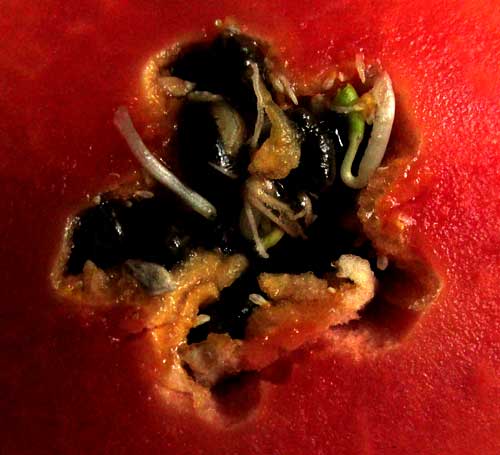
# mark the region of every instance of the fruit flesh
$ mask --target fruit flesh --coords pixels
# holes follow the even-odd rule
[[[381,2],[376,8],[365,2],[277,2],[273,4],[202,6],[178,16],[178,3],[132,2],[127,4],[83,2],[73,7],[53,0],[36,6],[19,1],[9,6],[0,28],[5,36],[1,56],[6,88],[2,93],[1,191],[2,279],[1,382],[7,398],[1,405],[3,446],[7,453],[136,453],[169,451],[176,454],[209,453],[495,453],[499,451],[498,423],[498,306],[500,162],[498,152],[500,110],[495,95],[500,89],[500,80],[493,70],[500,54],[500,17],[492,2],[458,2]],[[195,33],[216,18],[231,15],[277,44],[283,43],[291,73],[305,77],[362,49],[368,57],[380,58],[393,79],[400,108],[396,135],[407,149],[418,143],[419,156],[379,205],[386,230],[403,215],[413,221],[408,232],[409,242],[425,255],[444,280],[443,292],[395,350],[376,349],[363,340],[363,330],[348,338],[335,331],[324,342],[293,354],[290,376],[275,374],[261,385],[259,409],[249,421],[227,431],[173,411],[153,393],[156,360],[145,357],[149,343],[143,337],[121,342],[103,323],[75,320],[54,296],[49,277],[67,215],[75,212],[86,193],[92,194],[118,183],[118,177],[136,168],[111,125],[112,109],[127,101],[141,113],[132,97],[141,95],[135,79],[147,57],[178,37]],[[408,129],[417,133],[415,141],[408,139]]]

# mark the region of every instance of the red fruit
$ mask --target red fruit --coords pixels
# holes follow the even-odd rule
[[[500,80],[497,69],[500,54],[500,13],[494,2],[484,1],[295,1],[209,2],[84,0],[76,3],[50,0],[40,3],[20,1],[4,4],[1,21],[0,146],[0,265],[0,382],[4,396],[0,402],[2,449],[5,454],[79,453],[264,454],[450,454],[495,454],[500,452],[499,360],[500,222]],[[379,59],[392,77],[397,97],[396,144],[417,154],[379,202],[378,209],[387,233],[400,216],[413,221],[407,233],[409,245],[440,275],[442,289],[439,298],[431,302],[417,321],[399,333],[405,324],[387,316],[386,322],[365,331],[334,331],[322,341],[295,352],[259,378],[253,375],[220,400],[234,425],[225,427],[178,410],[162,397],[157,384],[161,364],[151,352],[148,336],[117,340],[105,321],[90,316],[84,325],[54,293],[50,276],[67,218],[77,210],[84,198],[116,183],[137,166],[112,125],[112,114],[119,104],[135,105],[140,93],[139,76],[146,59],[163,47],[212,27],[214,19],[232,16],[250,32],[271,41],[288,61],[291,78],[307,79],[334,62],[351,60],[361,50],[368,59]]]

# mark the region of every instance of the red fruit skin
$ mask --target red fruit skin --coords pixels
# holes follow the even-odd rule
[[[0,376],[0,452],[7,454],[241,454],[290,455],[317,454],[500,454],[499,320],[500,280],[500,80],[497,69],[500,56],[500,11],[494,1],[365,1],[295,0],[231,2],[184,1],[8,1],[2,4],[0,60],[2,75],[0,79]],[[54,294],[49,277],[67,219],[80,205],[82,200],[114,183],[137,167],[111,123],[114,109],[122,103],[134,105],[140,71],[148,56],[180,37],[196,33],[228,15],[275,43],[288,61],[291,77],[311,75],[333,62],[352,59],[357,52],[380,60],[393,79],[399,106],[420,138],[417,157],[389,191],[383,215],[387,221],[402,214],[415,220],[408,235],[412,244],[439,271],[444,289],[399,345],[377,355],[356,353],[353,347],[324,342],[296,352],[288,359],[294,365],[281,381],[265,382],[252,398],[260,401],[254,417],[225,429],[188,415],[178,414],[158,398],[156,382],[144,380],[146,372],[152,379],[161,367],[148,360],[148,344],[141,338],[119,342],[103,320],[90,318],[83,324]]]

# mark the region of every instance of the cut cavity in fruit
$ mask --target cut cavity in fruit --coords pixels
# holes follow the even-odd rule
[[[431,268],[405,243],[404,228],[389,235],[381,227],[377,204],[400,171],[396,149],[381,168],[395,118],[395,99],[389,75],[378,65],[365,65],[361,58],[329,72],[344,75],[322,84],[315,81],[318,92],[311,94],[285,77],[282,67],[268,45],[233,28],[221,29],[214,38],[160,54],[148,66],[146,88],[161,107],[155,115],[174,110],[176,128],[168,128],[171,137],[157,141],[167,146],[147,148],[126,109],[118,107],[114,123],[146,172],[146,176],[103,193],[73,218],[58,271],[57,289],[67,297],[97,307],[119,306],[133,309],[134,318],[123,325],[128,332],[164,331],[156,350],[164,353],[165,376],[175,367],[177,378],[191,391],[212,389],[217,397],[234,396],[234,377],[261,372],[305,344],[314,342],[332,328],[343,326],[348,331],[364,329],[391,335],[394,341],[404,334],[440,286]],[[231,393],[224,393],[224,384],[231,384]],[[161,161],[168,154],[169,168]]]

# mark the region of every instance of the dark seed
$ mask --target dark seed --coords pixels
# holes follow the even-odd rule
[[[287,179],[286,186],[290,185],[298,190],[306,191],[318,194],[331,186],[335,178],[336,166],[335,145],[328,131],[323,124],[317,121],[310,112],[303,108],[296,108],[287,112],[287,114],[294,123],[298,131],[301,143],[301,160],[298,168],[292,171]]]
[[[163,197],[155,197],[150,199],[112,200],[107,200],[85,210],[78,216],[72,238],[72,247],[66,270],[67,274],[77,274],[81,272],[86,261],[91,260],[99,267],[105,269],[119,265],[130,259],[138,259],[159,264],[168,268],[183,259],[194,246],[193,231],[199,227],[195,216],[179,209],[171,199]]]
[[[244,172],[244,155],[236,150],[228,150],[222,138],[212,111],[212,103],[196,102],[186,102],[179,117],[178,135],[179,143],[179,161],[184,179],[187,184],[206,198],[217,207],[219,213],[231,211],[231,208],[241,204],[240,193],[241,179],[239,178]]]
[[[102,268],[108,268],[121,263],[128,258],[127,238],[124,229],[123,223],[127,209],[124,203],[120,201],[105,201],[98,205],[87,209],[77,217],[72,238],[72,250],[67,265],[67,274],[77,274],[81,272],[86,261],[90,260]]]
[[[332,141],[333,141],[337,156],[337,165],[339,163],[345,154],[348,146],[348,121],[346,115],[336,113],[332,111],[326,111],[321,114],[319,121],[322,130],[326,132]]]
[[[206,242],[202,245],[209,250],[217,248],[225,255],[235,254],[244,252],[245,243],[236,220],[229,219],[226,215],[226,221],[218,223],[206,229],[210,232],[205,234]]]
[[[247,320],[256,306],[249,299],[249,295],[259,291],[255,275],[247,272],[229,287],[221,291],[220,297],[218,301],[203,309],[203,314],[210,316],[210,321],[191,329],[187,339],[189,344],[200,342],[206,339],[209,333],[229,333],[232,338],[243,339]]]
[[[177,226],[173,226],[165,233],[165,239],[163,244],[166,248],[167,252],[167,256],[174,258],[175,262],[179,261],[188,254],[187,253],[191,246],[193,241],[189,233]]]
[[[139,201],[133,201],[132,205],[126,214],[126,220],[124,224],[126,228],[129,255],[126,259],[138,259],[163,265],[168,269],[183,259],[194,245],[192,226],[195,226],[196,216],[186,211],[171,198],[159,196],[151,199]]]
[[[168,69],[173,76],[196,83],[196,89],[222,95],[234,105],[239,111],[248,115],[247,119],[253,123],[256,113],[256,100],[250,78],[249,61],[256,62],[265,79],[266,72],[264,62],[266,49],[263,44],[254,39],[233,31],[226,30],[216,37],[211,43],[194,45],[184,50]]]

